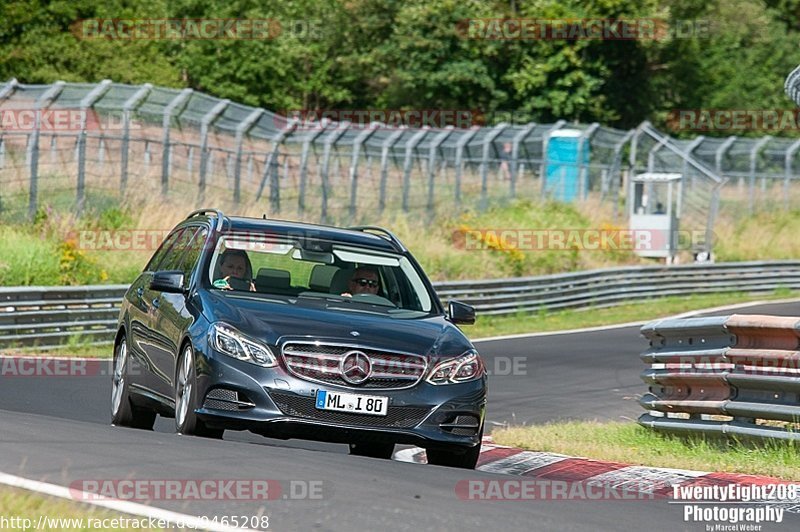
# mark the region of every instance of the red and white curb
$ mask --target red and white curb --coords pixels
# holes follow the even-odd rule
[[[766,476],[639,466],[574,457],[554,453],[530,451],[494,444],[489,437],[485,437],[476,469],[483,472],[519,476],[534,479],[602,485],[611,485],[620,490],[637,490],[646,486],[655,498],[671,498],[675,485],[687,488],[695,486],[761,486],[798,484],[793,482]],[[427,464],[425,450],[415,447],[396,452],[393,458],[398,461]],[[800,498],[764,501],[787,512],[800,514]]]

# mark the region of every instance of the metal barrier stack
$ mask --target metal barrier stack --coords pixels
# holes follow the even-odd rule
[[[800,318],[753,315],[734,315],[719,317],[661,320],[648,323],[641,330],[652,346],[640,356],[649,367],[641,377],[649,386],[649,391],[640,400],[641,406],[650,411],[639,418],[639,424],[660,431],[714,435],[800,440]]]

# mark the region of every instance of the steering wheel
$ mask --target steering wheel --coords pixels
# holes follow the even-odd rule
[[[374,294],[364,293],[356,294],[352,296],[354,300],[357,299],[367,303],[371,303],[385,306],[389,306],[396,307],[396,305],[388,299],[378,295]]]

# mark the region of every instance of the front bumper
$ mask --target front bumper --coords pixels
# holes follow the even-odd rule
[[[230,430],[246,430],[266,436],[285,439],[298,438],[340,443],[388,443],[411,444],[429,448],[470,448],[480,444],[486,404],[486,377],[471,382],[448,385],[434,385],[421,381],[411,388],[399,390],[367,389],[320,384],[294,377],[280,364],[273,368],[264,368],[216,353],[196,351],[198,409],[194,411],[208,427]],[[387,416],[378,416],[319,410],[314,406],[318,389],[389,397]]]

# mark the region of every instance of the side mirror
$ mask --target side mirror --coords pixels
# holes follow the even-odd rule
[[[465,324],[467,325],[474,324],[476,320],[476,313],[474,307],[460,302],[456,300],[449,301],[448,309],[448,313],[450,321],[456,324]]]
[[[153,277],[150,283],[150,289],[168,293],[184,293],[184,273],[181,271],[159,271],[154,273]]]

